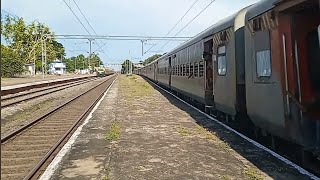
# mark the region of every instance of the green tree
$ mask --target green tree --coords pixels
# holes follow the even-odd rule
[[[99,65],[103,65],[103,63],[101,59],[98,54],[92,54],[91,57],[90,62],[92,67],[99,67]]]
[[[143,65],[146,65],[157,59],[163,55],[160,54],[156,54],[144,60]]]
[[[1,19],[1,36],[5,39],[6,43],[6,47],[11,50],[6,49],[6,53],[9,53],[16,58],[14,59],[5,59],[9,61],[13,61],[19,67],[23,67],[27,63],[31,63],[36,62],[36,70],[42,70],[42,66],[41,53],[42,53],[41,38],[43,34],[53,35],[53,32],[45,24],[32,22],[31,24],[26,24],[22,17],[20,18],[7,16],[3,19]],[[50,63],[58,57],[64,56],[65,54],[63,45],[59,43],[52,38],[45,38],[46,47],[47,51],[46,55],[47,57],[47,63]],[[6,62],[8,63],[2,63],[2,68],[9,69],[11,67],[5,67],[13,63]],[[21,71],[17,71],[10,74],[21,74]],[[16,68],[12,69],[15,70]]]
[[[24,64],[20,62],[19,57],[18,57],[16,52],[13,51],[15,50],[11,48],[3,45],[1,43],[1,77],[12,77],[19,74],[23,73],[25,70],[23,65]]]
[[[124,74],[128,72],[129,72],[130,62],[132,65],[132,70],[134,70],[134,66],[132,62],[131,61],[127,59],[128,60],[125,60],[122,64],[121,73]]]

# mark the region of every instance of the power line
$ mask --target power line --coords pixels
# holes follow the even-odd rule
[[[64,2],[68,7],[75,17],[76,17],[79,22],[91,37],[92,37],[91,33],[89,32],[87,28],[86,28],[82,22],[75,13],[65,0],[63,0]],[[103,52],[107,57],[108,55]],[[101,46],[97,43],[97,44],[99,47]],[[92,39],[95,41],[96,41],[94,38]]]
[[[178,32],[176,33],[174,37],[175,37],[181,32],[192,22],[201,14],[214,2],[216,1],[214,0],[213,0],[201,11],[190,21]],[[167,43],[162,46],[158,51],[160,51],[173,39],[170,39]]]
[[[83,13],[75,0],[73,0],[74,4],[75,4],[82,15],[84,19],[85,19],[89,26],[91,28],[95,35],[98,35],[91,25],[86,17]],[[99,47],[98,49],[93,52],[96,52],[97,51],[107,44],[107,42],[105,43],[101,46],[99,44],[96,40],[94,40],[97,44]],[[105,54],[108,58],[109,56],[103,52],[103,54]]]
[[[96,35],[97,35],[96,31],[94,29],[91,25],[90,23],[84,14],[81,9],[78,5],[75,0],[73,0],[74,3],[82,15],[89,26],[94,33]],[[95,40],[94,40],[97,44],[99,47],[96,51],[102,48],[102,46],[100,46],[98,42]],[[107,44],[107,42],[103,45],[103,46]]]
[[[20,18],[19,16],[13,14],[6,11],[2,9],[0,10],[11,16],[15,17]]]
[[[189,8],[185,13],[178,21],[168,32],[165,36],[169,35],[172,31],[182,20],[188,13],[199,0],[196,0]],[[150,47],[145,53],[149,52],[149,50],[150,50],[155,46],[158,44],[159,44],[160,41],[158,41],[158,42]]]
[[[68,7],[73,14],[77,19],[79,22],[87,32],[91,37],[91,34],[88,30],[84,25],[82,22],[75,13],[65,0],[63,0],[64,2]]]
[[[91,25],[82,11],[78,5],[75,0],[73,0],[73,1],[80,12],[89,26],[96,35],[97,35],[97,34]]]

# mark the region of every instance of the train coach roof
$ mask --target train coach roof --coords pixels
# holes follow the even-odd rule
[[[222,20],[211,26],[205,30],[198,34],[194,37],[171,51],[166,54],[172,54],[177,52],[191,45],[196,43],[201,40],[210,36],[218,32],[228,28],[228,27],[233,26],[236,14],[233,15],[228,17]]]
[[[181,50],[196,43],[201,40],[210,36],[216,33],[234,25],[234,21],[237,14],[235,14],[233,15],[228,17],[222,20],[211,26],[205,30],[198,34],[194,37],[186,42],[170,51],[164,55],[160,57],[154,61],[146,65],[147,66],[152,64],[157,61],[168,57],[175,53],[176,53]]]
[[[261,0],[261,1],[255,4],[250,8],[249,9],[246,14],[246,21],[247,21],[255,17],[261,15],[259,14],[263,14],[263,13],[268,11],[273,8],[275,7],[274,3],[278,1],[279,0]]]
[[[234,26],[235,20],[235,19],[240,12],[245,9],[249,7],[252,8],[249,6],[245,8],[244,8],[236,13],[226,18],[219,21],[215,24],[211,26],[186,42],[170,51],[165,54],[152,62],[146,65],[146,67],[162,59],[164,59],[176,53],[181,50],[194,44],[206,38],[211,36],[216,33],[228,28],[232,26]],[[273,1],[275,0],[270,0]]]

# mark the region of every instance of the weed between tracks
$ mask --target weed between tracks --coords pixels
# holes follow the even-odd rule
[[[120,138],[120,134],[121,130],[119,123],[115,122],[113,122],[111,126],[106,135],[106,139],[112,141],[118,140]]]

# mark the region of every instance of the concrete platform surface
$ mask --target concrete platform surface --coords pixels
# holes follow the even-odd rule
[[[44,179],[101,179],[105,180],[148,179],[220,179],[224,180],[233,179],[279,179],[302,180],[308,178],[279,160],[210,120],[205,116],[160,90],[156,89],[139,76],[126,77],[122,74],[111,88],[88,122],[83,128],[73,144],[65,147],[65,154],[59,152],[59,157],[64,157],[59,162],[57,157],[41,178]]]
[[[27,86],[34,84],[39,84],[47,82],[51,82],[59,80],[76,78],[89,76],[93,76],[92,75],[86,74],[82,75],[76,74],[70,74],[68,75],[60,75],[62,76],[54,75],[46,75],[44,79],[42,76],[42,75],[31,76],[14,78],[1,78],[1,90],[11,89],[13,88]]]

